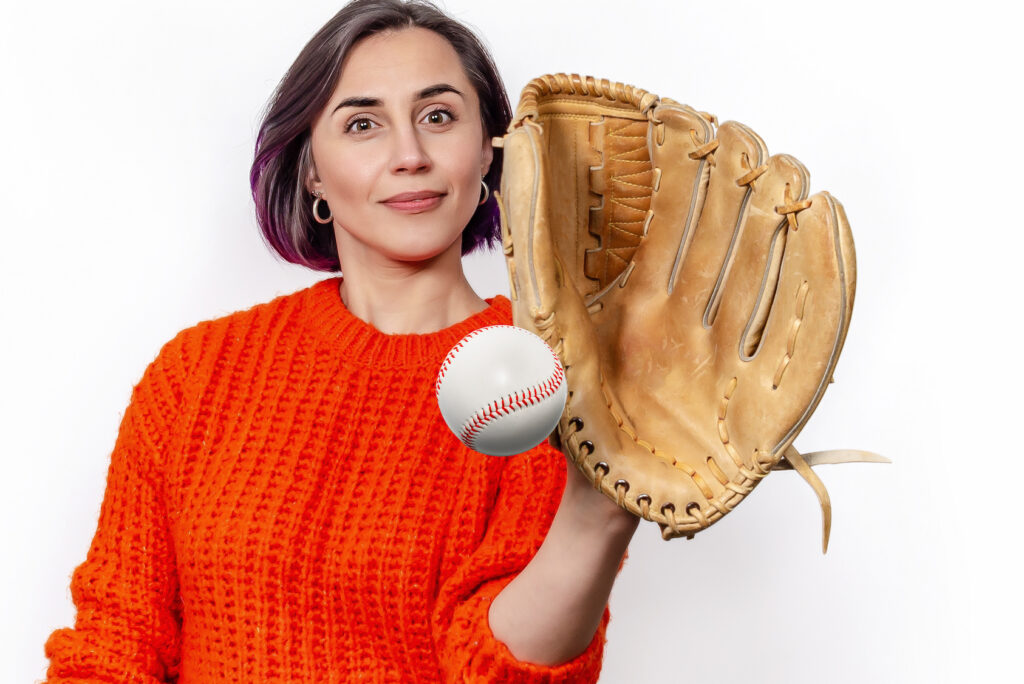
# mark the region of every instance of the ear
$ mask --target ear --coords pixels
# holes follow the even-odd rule
[[[491,138],[485,134],[483,143],[483,147],[481,165],[481,177],[485,177],[488,172],[494,156]]]
[[[305,186],[310,194],[315,194],[316,191],[322,191],[322,183],[317,174],[315,168],[311,168],[309,173],[307,175]]]
[[[306,157],[306,163],[305,165],[308,170],[305,177],[304,185],[309,193],[313,195],[317,190],[323,191],[322,182],[317,171],[315,162],[312,155],[311,149],[307,146]]]

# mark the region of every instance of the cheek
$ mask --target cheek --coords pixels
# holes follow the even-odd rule
[[[466,187],[478,187],[481,179],[482,150],[482,141],[479,135],[467,134],[447,144],[439,145],[434,158],[439,161],[443,159],[443,164],[452,182],[457,183]]]
[[[332,197],[340,204],[339,200],[360,197],[365,197],[370,180],[374,174],[374,157],[365,153],[358,153],[349,146],[341,145],[333,141],[320,140],[314,135],[312,149],[317,171],[329,203],[333,205],[330,201]]]
[[[351,212],[353,208],[361,207],[371,194],[373,182],[376,174],[366,159],[356,160],[350,157],[336,157],[334,161],[321,175],[329,201],[332,207],[337,207],[336,216]],[[331,197],[334,201],[330,202]]]
[[[464,156],[458,160],[454,160],[449,169],[449,181],[452,185],[454,190],[458,209],[459,221],[468,221],[477,207],[482,190],[479,160],[475,158],[468,159]]]

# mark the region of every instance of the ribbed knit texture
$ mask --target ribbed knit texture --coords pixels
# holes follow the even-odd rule
[[[450,328],[428,335],[385,335],[349,313],[340,300],[337,277],[244,311],[187,329],[166,344],[134,390],[113,452],[97,530],[85,562],[75,569],[70,586],[77,613],[74,629],[57,629],[46,643],[49,682],[419,682],[595,682],[600,671],[608,611],[587,651],[557,668],[518,662],[490,631],[487,616],[491,599],[531,560],[547,532],[565,486],[565,457],[546,445],[512,458],[487,457],[467,449],[446,429],[432,392],[436,373],[448,350],[471,329],[511,322],[510,303],[501,296],[488,301],[491,307]]]

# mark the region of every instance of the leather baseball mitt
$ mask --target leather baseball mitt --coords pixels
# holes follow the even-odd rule
[[[886,459],[866,452],[834,451],[802,455],[791,446],[831,381],[850,321],[856,277],[853,239],[841,204],[825,191],[809,197],[809,173],[799,161],[785,154],[769,155],[763,140],[747,126],[731,121],[718,126],[715,117],[630,85],[560,73],[537,78],[526,86],[507,135],[493,142],[504,149],[503,181],[498,197],[515,324],[541,336],[561,357],[570,391],[558,429],[563,450],[593,484],[625,509],[659,524],[664,538],[691,537],[731,512],[771,470],[794,468],[814,487],[823,512],[823,550],[827,550],[831,514],[828,494],[810,464]]]

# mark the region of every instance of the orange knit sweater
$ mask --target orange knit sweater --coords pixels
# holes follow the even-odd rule
[[[550,668],[517,661],[489,630],[489,601],[531,560],[549,528],[565,485],[565,458],[546,445],[511,458],[488,457],[464,448],[443,424],[433,393],[435,374],[450,347],[474,328],[511,322],[510,304],[503,296],[488,300],[491,307],[445,330],[425,335],[385,335],[346,311],[335,278],[251,309],[189,328],[166,344],[133,391],[113,452],[97,530],[86,559],[74,572],[70,585],[77,612],[74,628],[56,630],[46,643],[49,682],[406,682],[595,682],[600,671],[608,609],[587,651],[568,663]]]

